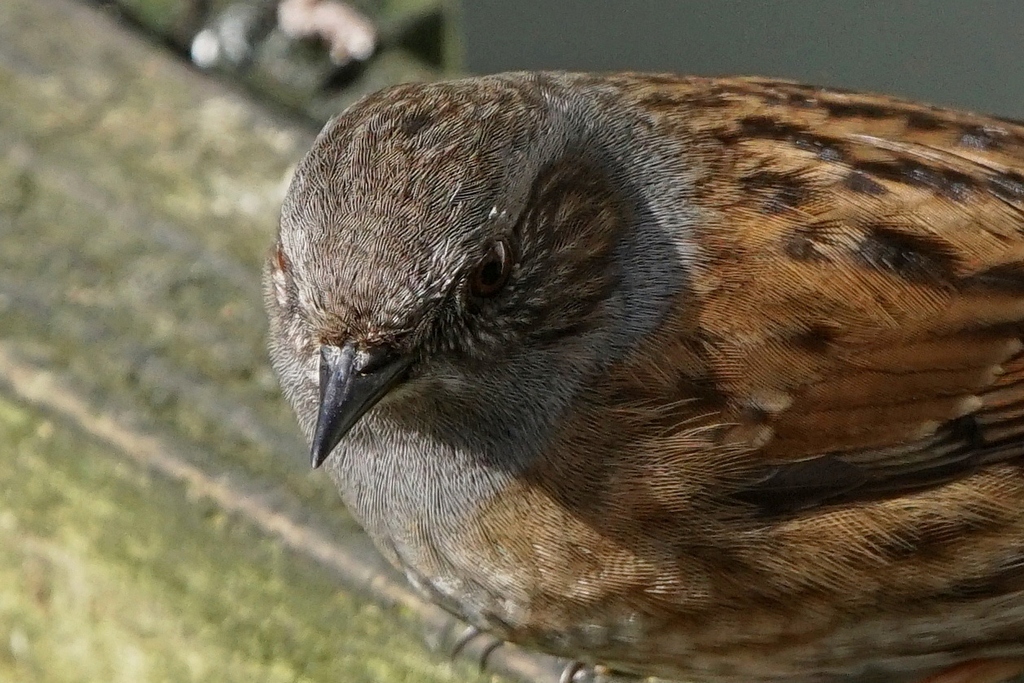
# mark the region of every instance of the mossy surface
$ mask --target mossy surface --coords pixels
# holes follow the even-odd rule
[[[367,542],[323,474],[309,472],[306,450],[267,364],[260,264],[274,238],[279,207],[291,170],[316,131],[267,112],[221,83],[210,81],[88,7],[63,0],[1,0],[0,5],[0,682],[319,681],[324,683],[483,680],[471,664],[451,664],[423,646],[423,626],[411,611],[385,607],[372,591],[351,591],[329,570],[242,513],[232,513],[188,486],[54,406],[70,395],[74,404],[135,434],[156,436],[187,466],[302,523],[311,522],[338,550],[370,565]],[[32,377],[33,368],[60,381],[48,396],[30,398],[12,376]],[[394,575],[372,575],[372,580],[399,587]]]
[[[72,683],[211,681],[249,683],[257,681],[414,682],[478,680],[467,665],[453,665],[422,651],[415,623],[339,590],[322,567],[286,551],[242,520],[190,495],[180,485],[149,473],[83,433],[0,394],[0,438],[5,454],[0,460],[0,675],[0,680]]]

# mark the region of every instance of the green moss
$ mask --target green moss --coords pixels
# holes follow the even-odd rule
[[[323,474],[311,475],[295,423],[267,367],[259,271],[272,238],[287,171],[308,144],[312,133],[281,121],[109,26],[83,6],[61,0],[2,0],[0,8],[0,308],[5,351],[55,373],[81,403],[146,433],[154,433],[213,478],[225,472],[316,519],[341,547],[366,545]],[[332,681],[439,681],[480,679],[425,652],[415,620],[340,591],[336,577],[178,484],[142,470],[127,455],[15,402],[2,388],[4,368],[0,372],[0,681]]]
[[[323,570],[256,533],[248,524],[188,495],[180,486],[149,475],[70,427],[52,421],[0,395],[0,439],[6,455],[0,461],[0,621],[0,680],[80,682],[149,681],[349,681],[477,681],[472,672],[423,652],[414,625],[370,603],[339,592]]]

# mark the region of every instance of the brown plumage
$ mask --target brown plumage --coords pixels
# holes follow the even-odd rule
[[[274,364],[313,444],[316,463],[326,458],[344,498],[385,554],[434,600],[502,638],[635,673],[714,681],[1000,680],[1024,664],[1024,125],[887,98],[760,79],[710,79],[647,75],[511,74],[442,84],[398,86],[367,98],[330,123],[300,166],[285,205],[279,244],[266,269]]]

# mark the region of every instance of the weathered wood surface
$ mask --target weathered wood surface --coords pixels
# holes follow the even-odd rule
[[[418,600],[381,562],[345,512],[323,474],[308,472],[306,453],[266,363],[259,271],[290,170],[315,132],[275,117],[121,30],[96,12],[65,0],[1,0],[0,5],[0,681],[201,681],[484,681],[467,659],[453,664],[422,646],[422,635],[457,627],[442,612]],[[502,647],[490,662],[520,680],[555,680],[554,663]]]

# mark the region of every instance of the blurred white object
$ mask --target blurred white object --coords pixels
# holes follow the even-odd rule
[[[220,58],[220,42],[216,32],[211,29],[202,29],[193,39],[191,46],[191,58],[194,63],[201,68],[210,68],[216,65]]]
[[[339,65],[353,60],[363,61],[372,54],[376,46],[377,36],[375,28],[369,20],[350,6],[338,0],[281,0],[277,12],[279,29],[291,38],[319,37],[328,43],[332,60]]]
[[[255,49],[255,43],[261,34],[261,25],[266,22],[261,18],[266,15],[268,8],[257,3],[238,2],[228,6],[213,23],[195,35],[191,44],[191,57],[194,63],[202,68],[209,68],[222,64],[236,66],[244,64],[251,59]]]

